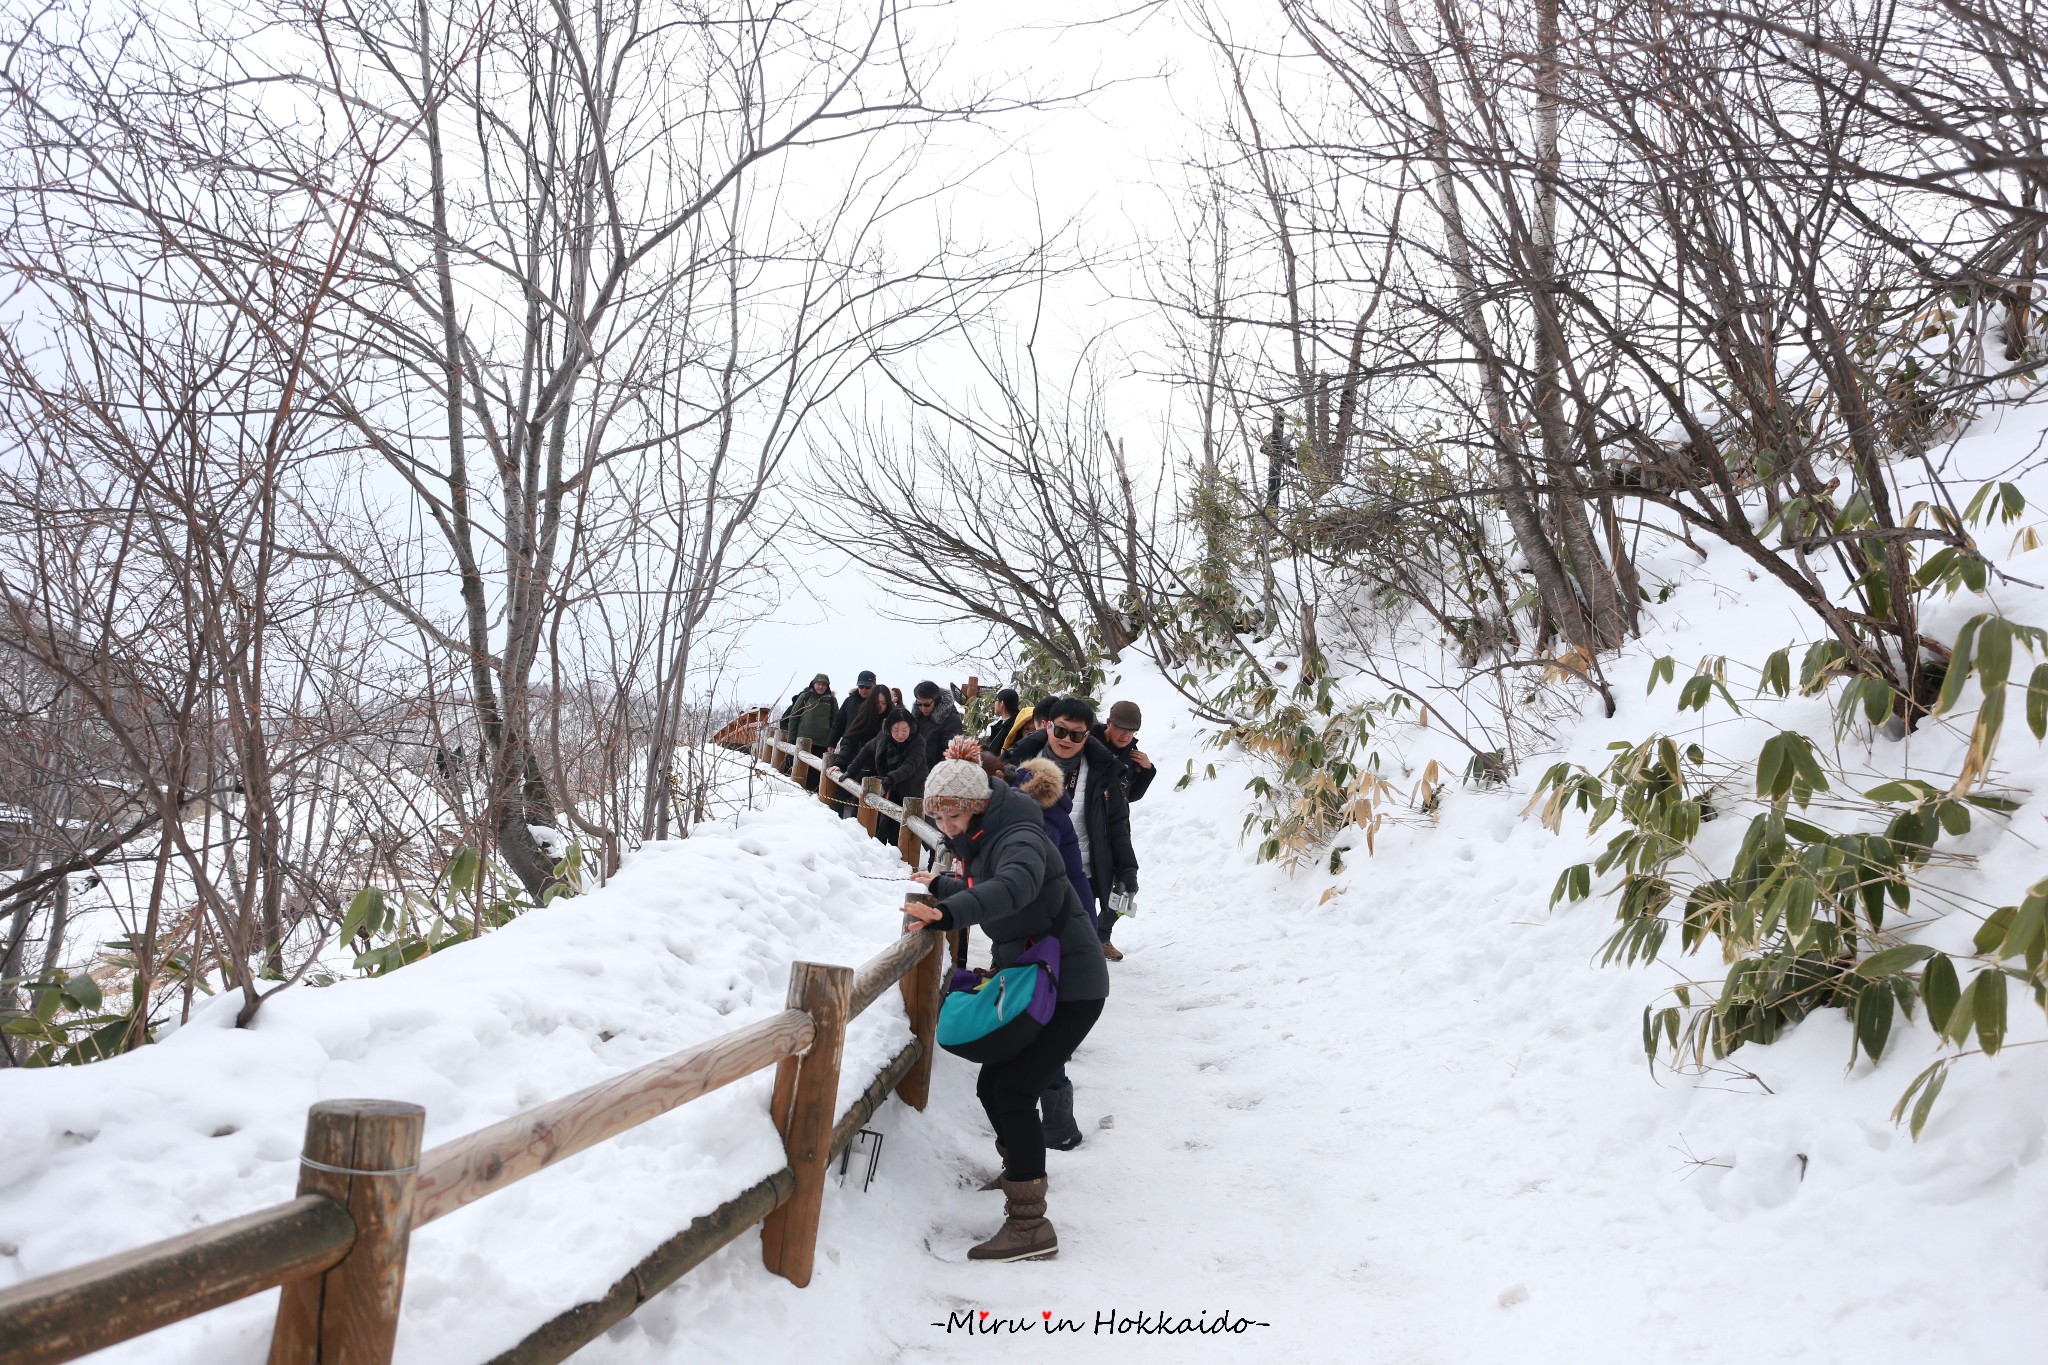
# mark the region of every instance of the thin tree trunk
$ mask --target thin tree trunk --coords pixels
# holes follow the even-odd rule
[[[70,908],[70,881],[68,876],[57,879],[55,885],[48,936],[45,944],[41,976],[48,982],[54,978],[60,967]],[[55,988],[46,985],[45,990]]]
[[[1449,125],[1436,80],[1401,14],[1400,0],[1386,0],[1388,20],[1410,64],[1412,78],[1430,121],[1430,156],[1435,174],[1435,207],[1445,229],[1445,252],[1456,282],[1459,311],[1468,339],[1479,353],[1481,384],[1500,468],[1503,505],[1550,622],[1572,643],[1590,656],[1600,649],[1599,637],[1536,507],[1537,490],[1521,453],[1520,438],[1510,412],[1500,360],[1493,347],[1458,201],[1456,179],[1449,157]]]

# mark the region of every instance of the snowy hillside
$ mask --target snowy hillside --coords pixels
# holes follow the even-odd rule
[[[1000,1214],[973,1186],[993,1165],[965,1065],[941,1057],[931,1114],[883,1113],[889,1136],[877,1184],[827,1199],[818,1280],[801,1293],[764,1278],[750,1242],[730,1248],[578,1359],[611,1363],[833,1357],[864,1362],[971,1359],[1576,1362],[2017,1358],[2034,1334],[2048,1273],[2035,1230],[2044,1195],[2048,1052],[2024,1046],[1960,1069],[1919,1144],[1886,1121],[1894,1099],[1934,1051],[1923,1037],[1845,1073],[1850,1027],[1840,1016],[1815,1016],[1779,1045],[1740,1050],[1731,1067],[1697,1081],[1647,1073],[1640,1044],[1642,1006],[1663,980],[1595,963],[1612,923],[1604,904],[1544,909],[1556,873],[1591,847],[1521,816],[1528,789],[1448,794],[1436,823],[1394,824],[1340,873],[1288,879],[1238,845],[1245,769],[1208,748],[1163,681],[1130,670],[1116,691],[1144,704],[1147,750],[1169,773],[1217,759],[1218,777],[1176,793],[1164,779],[1132,813],[1144,884],[1138,921],[1123,927],[1110,1009],[1071,1067],[1087,1143],[1049,1158],[1060,1258],[993,1271],[962,1259]],[[1644,642],[1644,656],[1749,631],[1750,603],[1703,580],[1685,595],[1684,628]],[[1202,1340],[1097,1329],[1099,1313],[1215,1320],[1226,1313],[1268,1324]],[[1079,1324],[1059,1342],[988,1340],[945,1327],[961,1311],[1045,1329],[1044,1313]],[[1668,699],[1578,729],[1571,747],[1589,756]],[[2038,1012],[2015,1006],[2015,1042],[2048,1039]],[[1986,862],[2009,881],[2025,849]],[[2014,820],[2039,822],[2038,799]]]
[[[0,1282],[14,1283],[291,1197],[307,1108],[316,1099],[359,1096],[408,1100],[425,1106],[429,1146],[781,1010],[791,960],[860,965],[897,933],[900,860],[794,793],[766,809],[640,854],[605,889],[530,912],[508,927],[382,978],[290,989],[266,1005],[253,1029],[232,1029],[236,998],[219,999],[161,1044],[89,1067],[0,1072]],[[599,1294],[654,1245],[784,1162],[767,1110],[768,1073],[760,1073],[423,1229],[412,1241],[398,1358],[421,1364],[486,1360],[556,1312]],[[98,1359],[158,1362],[262,1361],[276,1301],[269,1293],[103,1354]],[[892,992],[851,1026],[843,1072],[842,1110],[908,1036],[900,999]]]
[[[1643,1009],[1684,975],[1718,978],[1719,955],[1666,953],[1651,967],[1601,966],[1613,905],[1601,896],[1549,907],[1560,873],[1607,843],[1571,813],[1554,834],[1527,808],[1549,763],[1602,767],[1612,745],[1662,733],[1704,745],[1723,805],[1740,808],[1758,746],[1785,728],[1814,737],[1839,782],[1806,813],[1843,828],[1869,815],[1843,796],[1909,775],[1946,785],[1963,759],[1970,707],[1898,740],[1835,724],[1830,697],[1753,697],[1763,656],[1809,637],[1793,604],[1731,552],[1646,551],[1646,577],[1671,586],[1644,635],[1607,664],[1619,708],[1607,719],[1588,691],[1548,690],[1548,735],[1499,789],[1448,780],[1426,811],[1414,785],[1429,761],[1455,775],[1466,752],[1411,714],[1378,735],[1395,793],[1371,853],[1354,830],[1292,878],[1239,837],[1259,759],[1216,738],[1155,669],[1128,661],[1108,691],[1143,704],[1145,747],[1164,773],[1132,816],[1144,887],[1105,1017],[1071,1064],[1086,1144],[1050,1158],[1057,1261],[985,1268],[963,1256],[1000,1218],[1000,1201],[974,1189],[994,1164],[969,1065],[940,1056],[929,1113],[885,1106],[878,1177],[828,1189],[815,1281],[801,1292],[762,1270],[756,1236],[744,1236],[577,1358],[596,1363],[1033,1359],[1431,1362],[1856,1361],[2023,1358],[2048,1287],[2037,1222],[2048,1192],[2048,1020],[2016,992],[2004,1051],[1958,1063],[1918,1143],[1888,1117],[1902,1090],[1940,1051],[1924,1022],[1899,1022],[1880,1064],[1854,1060],[1848,1018],[1822,1009],[1771,1046],[1748,1045],[1697,1077],[1644,1066]],[[893,932],[900,863],[814,803],[783,788],[764,809],[640,853],[611,885],[381,979],[285,992],[242,1032],[220,1002],[161,1044],[92,1067],[0,1073],[0,1279],[11,1282],[281,1199],[291,1191],[305,1105],[316,1098],[367,1094],[424,1103],[432,1144],[779,1008],[789,961],[862,962]],[[426,1228],[414,1241],[398,1358],[414,1365],[481,1363],[560,1309],[596,1296],[646,1250],[781,1163],[761,1075]],[[1985,785],[2020,803],[1944,844],[1900,937],[1963,953],[1982,914],[2042,876],[2048,754],[2014,723]],[[259,1361],[272,1312],[267,1295],[105,1355],[110,1361]],[[905,1024],[893,994],[854,1026],[842,1102],[900,1045]],[[1651,673],[1668,656],[1681,683],[1705,656],[1726,656],[1735,700],[1684,713]],[[1960,453],[1991,478],[2023,437],[1987,430]],[[1930,607],[1925,630],[1948,639],[1986,600],[1967,593]],[[2006,585],[1995,602],[2015,622],[2048,625],[2044,594]],[[1701,833],[1700,860],[1726,862],[1743,822],[1730,818]],[[2048,550],[2022,550],[2001,562],[2017,580],[2048,581]],[[1339,689],[1355,700],[1385,693],[1339,652]]]

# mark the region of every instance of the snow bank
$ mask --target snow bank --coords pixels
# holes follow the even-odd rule
[[[802,1292],[762,1271],[754,1237],[727,1248],[579,1355],[584,1365],[665,1365],[669,1362],[1230,1361],[1581,1365],[1777,1360],[1888,1365],[2033,1359],[2047,1290],[2048,1021],[2017,991],[2006,1050],[1958,1063],[1920,1143],[1888,1122],[1892,1102],[1937,1051],[1923,1024],[1898,1024],[1882,1062],[1852,1065],[1848,1022],[1827,1012],[1697,1078],[1645,1070],[1641,1009],[1682,971],[1717,977],[1713,958],[1624,970],[1596,964],[1614,920],[1607,900],[1547,908],[1558,873],[1602,846],[1575,817],[1555,836],[1521,810],[1550,760],[1602,765],[1610,742],[1670,732],[1744,761],[1778,728],[1833,732],[1824,700],[1745,701],[1754,716],[1675,711],[1675,687],[1644,695],[1653,660],[1748,662],[1815,634],[1802,612],[1733,552],[1675,548],[1647,566],[1673,590],[1642,638],[1610,662],[1619,713],[1580,707],[1503,790],[1447,786],[1435,814],[1391,817],[1376,842],[1291,880],[1239,841],[1251,761],[1213,748],[1163,677],[1134,664],[1109,689],[1144,706],[1143,746],[1164,771],[1132,816],[1143,889],[1103,1019],[1071,1063],[1085,1145],[1049,1158],[1058,1260],[988,1268],[964,1257],[1000,1221],[1000,1199],[974,1189],[994,1164],[969,1065],[941,1055],[926,1114],[887,1104],[870,1125],[887,1137],[875,1183],[828,1187],[815,1280]],[[424,1102],[435,1142],[777,1009],[793,957],[857,964],[888,940],[899,886],[890,854],[799,798],[635,860],[613,886],[385,979],[280,997],[248,1032],[211,1013],[160,1047],[82,1071],[0,1076],[0,1276],[34,1274],[285,1197],[309,1100],[362,1093]],[[645,1250],[779,1162],[759,1077],[435,1224],[416,1239],[399,1352],[406,1362],[479,1363],[563,1305],[594,1296]],[[1976,860],[1928,871],[1957,912],[1913,921],[1909,934],[1961,948],[1983,906],[2007,903],[2043,872],[2048,753],[2011,723],[1992,782],[2024,803],[1949,845]],[[1831,748],[1831,764],[1875,781],[1954,772],[1967,714],[1899,741],[1856,735]],[[256,1361],[270,1316],[267,1299],[221,1313],[120,1354],[130,1360]],[[844,1098],[904,1037],[893,995],[855,1026]],[[1466,755],[1436,727],[1389,734],[1390,778],[1405,787],[1431,758],[1456,773]],[[2004,586],[1997,603],[2013,619],[2048,625],[2048,594]],[[1926,630],[1944,636],[1985,603],[1958,598],[1929,611]],[[1227,1312],[1242,1330],[1202,1336],[1160,1333],[1159,1320],[1211,1323]],[[2016,577],[2048,583],[2048,550],[2007,560]],[[1740,820],[1710,825],[1699,848],[1717,859]],[[1978,453],[2011,463],[2025,454],[1991,432]]]
[[[368,1096],[423,1104],[430,1146],[781,1010],[792,960],[858,965],[890,942],[903,889],[901,861],[853,826],[794,794],[764,810],[635,855],[606,888],[532,912],[508,927],[379,979],[288,990],[266,1003],[252,1029],[231,1027],[239,997],[216,1000],[160,1045],[86,1068],[0,1073],[0,1284],[13,1283],[292,1197],[307,1106],[322,1098]],[[489,1358],[558,1310],[597,1296],[652,1247],[783,1163],[765,1101],[771,1073],[761,1073],[453,1214],[413,1237],[398,1359],[443,1365]],[[95,1357],[150,1362],[260,1362],[276,1298],[269,1293]],[[909,1036],[898,995],[890,992],[851,1027],[843,1076],[842,1109]]]
[[[2026,1045],[1961,1064],[1918,1145],[1887,1121],[1892,1102],[1935,1049],[1903,1024],[1881,1065],[1848,1069],[1849,1026],[1827,1014],[1699,1079],[1645,1070],[1640,1010],[1670,974],[1596,965],[1613,920],[1606,901],[1547,909],[1556,873],[1600,844],[1571,823],[1559,837],[1520,813],[1548,758],[1532,758],[1508,790],[1448,789],[1437,816],[1390,820],[1370,858],[1360,841],[1341,870],[1289,878],[1238,840],[1251,766],[1215,748],[1157,673],[1134,665],[1109,690],[1144,706],[1143,746],[1164,772],[1132,816],[1143,889],[1103,1019],[1071,1064],[1085,1145],[1049,1158],[1057,1260],[998,1268],[967,1264],[964,1251],[1000,1221],[999,1197],[973,1189],[994,1164],[966,1065],[942,1055],[927,1114],[887,1107],[873,1125],[889,1133],[876,1185],[828,1191],[815,1281],[801,1292],[765,1277],[750,1243],[724,1251],[578,1357],[579,1365],[829,1359],[849,1365],[965,1361],[1317,1362],[1329,1365],[1718,1365],[1739,1359],[1922,1365],[1929,1359],[2030,1359],[2048,1279],[2038,1211],[2048,1202],[2048,1049]],[[1790,627],[1738,568],[1718,559],[1698,568],[1624,666],[1622,715],[1579,720],[1563,737],[1566,756],[1597,761],[1609,739],[1676,725],[1670,689],[1642,698],[1649,659],[1768,644]],[[1258,1324],[1228,1335],[1159,1335],[1160,1314],[1202,1322],[1229,1313]],[[1410,764],[1454,757],[1438,733],[1406,735]],[[2032,1045],[2048,1034],[2038,1010],[2014,1002],[2014,1038]],[[2007,839],[1975,874],[1986,885],[2012,878]],[[2039,830],[2038,794],[2013,818]],[[2030,771],[2005,780],[2048,790]]]

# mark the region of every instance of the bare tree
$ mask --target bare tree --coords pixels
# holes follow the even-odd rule
[[[1092,686],[1104,661],[1115,663],[1144,625],[1156,515],[1122,440],[1110,432],[1108,393],[1085,353],[1062,384],[1044,374],[1034,345],[970,339],[963,348],[980,385],[932,384],[890,372],[915,421],[902,428],[895,414],[870,407],[848,421],[837,466],[811,486],[812,528],[830,548],[880,564],[912,566],[899,582],[902,598],[922,606],[900,618],[931,624],[974,624],[999,651],[1013,641],[1078,687]]]

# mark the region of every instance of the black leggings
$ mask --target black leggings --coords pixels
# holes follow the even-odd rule
[[[1045,1176],[1045,1143],[1039,1107],[1039,1098],[1100,1018],[1105,1000],[1060,1001],[1050,1021],[1021,1053],[1008,1061],[983,1065],[977,1083],[977,1094],[1005,1152],[1005,1178],[1014,1181],[1031,1181]]]

